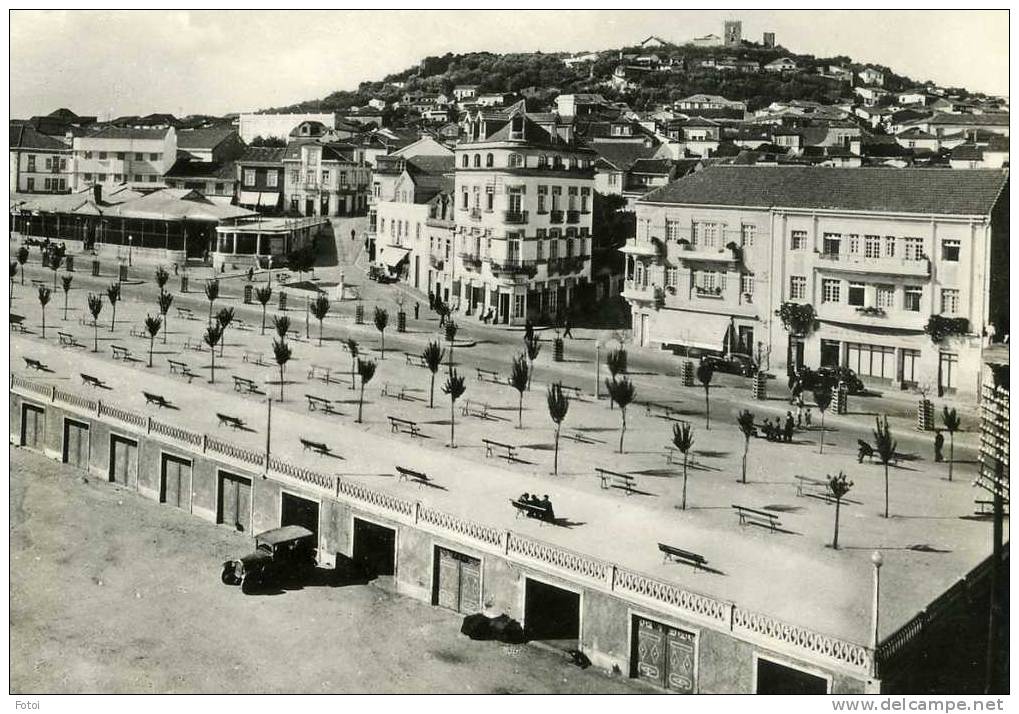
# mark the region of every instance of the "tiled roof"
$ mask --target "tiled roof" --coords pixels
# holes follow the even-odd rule
[[[93,133],[89,134],[87,138],[102,139],[137,139],[162,140],[171,129],[146,129],[126,128],[110,126],[106,126]]]
[[[928,120],[931,125],[942,125],[1009,126],[1009,115],[1005,113],[987,114],[959,114],[937,113]]]
[[[635,162],[641,159],[649,159],[657,152],[657,147],[647,147],[641,142],[599,141],[593,141],[588,144],[595,152],[599,158],[618,170],[628,171]]]
[[[223,125],[199,129],[181,131],[177,132],[177,140],[178,148],[185,149],[212,149],[237,133],[231,125]]]
[[[234,180],[236,178],[234,161],[218,162],[211,162],[193,161],[186,158],[177,160],[165,176],[171,178],[195,178],[210,179],[222,181]]]
[[[253,163],[280,164],[286,151],[285,147],[248,146],[244,151],[240,158],[236,161],[239,163]]]
[[[11,149],[37,149],[53,151],[69,151],[70,147],[61,141],[38,131],[30,124],[11,124],[10,129],[9,145]]]
[[[649,159],[643,158],[635,161],[631,167],[630,172],[635,173],[667,175],[672,169],[672,161],[665,159]]]
[[[305,140],[295,140],[288,143],[282,160],[289,161],[300,160],[301,153],[299,148],[308,144],[319,144],[322,148],[322,159],[328,161],[348,162],[353,160],[351,153],[357,148],[351,144],[343,143],[322,143],[315,139],[309,139]]]
[[[407,159],[408,168],[412,174],[418,173],[439,175],[453,171],[455,166],[455,157],[451,154],[449,155],[435,156],[424,155],[411,157]]]
[[[1008,181],[1007,172],[996,170],[957,171],[933,169],[891,169],[729,166],[713,166],[653,191],[642,199],[646,202],[737,206],[772,207],[936,214],[987,215]]]
[[[983,148],[973,144],[962,144],[951,150],[951,160],[982,160],[983,156]]]

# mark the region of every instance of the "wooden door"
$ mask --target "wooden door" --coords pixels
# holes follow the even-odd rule
[[[437,605],[465,614],[479,612],[481,607],[480,560],[463,554],[442,548],[438,548],[438,579],[436,601]]]
[[[442,607],[459,612],[460,588],[459,562],[455,559],[450,551],[439,548],[439,562],[437,604]]]
[[[87,424],[70,420],[65,420],[64,431],[64,441],[63,462],[82,469],[88,469],[89,439],[89,428]]]
[[[217,522],[227,524],[241,532],[249,532],[251,527],[251,515],[250,511],[251,499],[251,481],[246,478],[225,472],[220,472],[219,479],[219,505],[217,517]]]
[[[635,617],[635,646],[636,664],[634,676],[660,687],[683,693],[693,693],[695,686],[695,668],[696,652],[694,635],[645,618]]]
[[[192,469],[191,461],[169,455],[163,454],[160,492],[160,502],[164,503],[186,510],[190,510],[191,477]]]
[[[22,424],[20,445],[26,447],[40,451],[44,448],[45,428],[45,412],[43,408],[28,404],[22,404]]]
[[[137,442],[119,436],[111,436],[111,447],[109,471],[109,480],[124,486],[132,485],[137,476]]]

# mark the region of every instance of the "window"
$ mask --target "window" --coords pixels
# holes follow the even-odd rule
[[[865,300],[866,286],[862,283],[849,282],[847,301],[850,306],[863,307],[865,304]]]
[[[542,214],[547,213],[547,186],[538,186],[538,198],[537,213]]]
[[[516,294],[514,297],[514,318],[519,318],[524,316],[526,295],[522,294]]]
[[[549,248],[549,259],[555,260],[554,259],[558,258],[558,253],[559,241],[557,240],[558,234],[554,235],[550,241]]]
[[[214,192],[217,194],[223,194],[225,191],[225,184],[223,183],[216,183],[215,185]]]
[[[904,302],[903,307],[905,311],[920,312],[921,308],[922,288],[918,286],[908,286],[904,288]]]
[[[315,171],[306,171],[305,178],[305,183],[312,185],[316,184],[315,183]]]
[[[27,160],[27,172],[36,172],[36,157],[33,155],[28,155]]]
[[[539,229],[538,237],[536,245],[537,250],[537,254],[536,256],[539,261],[544,259],[544,247],[545,243],[544,236],[544,231]]]
[[[143,161],[144,159],[144,154],[140,152],[136,152],[134,155],[134,160],[137,161]]]
[[[802,300],[806,298],[806,277],[802,276],[791,276],[790,281],[789,296],[790,300]]]
[[[838,255],[841,251],[841,234],[835,233],[825,233],[823,237],[823,253],[829,255]]]
[[[485,166],[489,168],[494,167],[494,158],[493,154],[489,153],[486,155]]]
[[[468,193],[465,188],[461,194],[462,198],[461,205],[462,210],[468,210],[468,201],[469,203]]]
[[[841,281],[837,279],[822,279],[822,303],[837,303],[841,302]]]
[[[139,174],[134,174],[133,179],[134,181],[139,183],[143,181],[143,177]]]
[[[481,166],[481,158],[480,154],[475,154],[473,158],[473,164],[475,168],[480,168]]]
[[[244,184],[248,186],[253,186],[256,182],[256,174],[255,170],[251,169],[244,169]]]
[[[885,257],[892,258],[895,256],[895,248],[896,240],[894,236],[885,236]]]
[[[751,224],[741,224],[741,247],[753,247],[756,234],[756,226]]]
[[[105,173],[101,173],[97,174],[97,180],[100,182],[105,182],[107,179],[107,174]]]
[[[616,173],[609,173],[608,176],[608,186],[617,186],[619,182],[620,175]]]
[[[538,157],[537,164],[538,168],[547,168],[548,164],[548,157],[545,155],[541,155]]]
[[[461,164],[462,164],[462,168],[469,168],[470,158],[468,154],[464,154],[462,157]]]
[[[587,243],[586,238],[582,237],[579,240],[579,247],[578,256],[587,256]]]
[[[93,152],[91,151],[85,151],[84,154],[84,158],[87,159],[92,159],[93,157]]]
[[[566,258],[573,257],[574,251],[574,239],[568,238],[566,241]]]
[[[581,204],[580,211],[585,214],[589,213],[589,195],[586,193],[587,189],[584,189],[581,196]]]
[[[910,261],[922,260],[924,258],[923,249],[923,239],[915,237],[906,237],[904,240],[904,256],[905,260]]]
[[[958,262],[960,254],[961,242],[956,239],[942,239],[942,260],[949,262]]]
[[[52,170],[52,164],[53,160],[52,157],[45,157],[45,170],[48,171]]]
[[[855,234],[849,234],[846,236],[847,244],[847,253],[850,255],[859,255],[860,247],[859,235]]]
[[[556,211],[560,210],[561,204],[561,194],[562,190],[561,186],[552,186],[552,201],[551,210]]]
[[[678,284],[678,267],[672,266],[666,268],[665,275],[665,287],[675,289]]]
[[[887,310],[893,308],[894,304],[894,287],[889,285],[878,285],[876,288],[876,307]]]
[[[35,185],[35,178],[30,177],[26,179],[26,187],[28,192],[34,191]]]
[[[118,182],[118,183],[123,181],[123,175],[121,174],[114,174],[113,178],[114,182]]]
[[[865,252],[864,254],[866,258],[879,258],[881,245],[880,236],[874,235],[867,235],[865,238]]]
[[[752,296],[754,293],[754,286],[755,282],[753,273],[743,273],[740,277],[740,289],[741,293],[748,296]]]
[[[791,250],[805,250],[807,246],[807,235],[806,231],[795,230],[791,232]]]
[[[494,186],[486,186],[486,211],[492,212],[494,208]]]
[[[156,183],[158,178],[155,174],[151,174],[149,175],[148,176],[148,182],[152,183]]]
[[[266,173],[266,183],[268,187],[277,187],[278,183],[278,175],[277,171],[273,170],[268,170]]]
[[[861,376],[892,380],[895,373],[895,350],[891,347],[846,342],[846,365]]]
[[[678,221],[667,219],[665,225],[666,241],[678,241],[680,234],[680,225]]]
[[[50,178],[45,178],[44,181],[44,191],[52,191],[51,180]]]
[[[115,157],[119,160],[124,160],[125,158],[125,152],[117,152]]]
[[[692,245],[710,248],[716,247],[717,240],[719,232],[719,225],[714,223],[709,223],[695,222],[693,225],[693,236]]]
[[[103,151],[100,151],[98,157],[101,160],[106,160],[107,158],[107,152]]]
[[[92,179],[92,173],[88,172],[85,172],[83,176],[84,180],[89,181],[93,180]]]
[[[941,291],[941,314],[952,315],[957,314],[959,309],[959,290],[943,288]]]
[[[324,184],[328,184],[330,180],[330,171],[326,169],[322,170],[322,183]]]
[[[163,154],[159,153],[150,153],[150,160],[153,161],[157,161],[161,160]]]
[[[510,168],[518,168],[523,166],[523,157],[518,154],[514,153],[509,155],[509,159],[508,164]]]

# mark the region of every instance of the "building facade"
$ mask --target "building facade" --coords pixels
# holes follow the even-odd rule
[[[240,114],[238,128],[241,139],[249,145],[256,137],[287,139],[293,129],[303,122],[308,121],[320,122],[329,128],[336,127],[336,116],[332,113],[295,113],[291,114]]]
[[[652,193],[637,203],[637,235],[622,249],[627,260],[624,297],[631,303],[635,343],[684,350],[724,352],[729,335],[766,370],[781,371],[797,366],[848,365],[870,384],[895,388],[923,387],[975,396],[979,380],[983,334],[993,325],[997,334],[1007,333],[1007,280],[999,274],[1007,258],[1007,173],[981,170],[955,172],[906,169],[846,169],[795,167],[713,166]],[[932,320],[955,326],[937,343],[925,331]],[[782,317],[806,305],[815,317],[798,325]]]
[[[362,215],[366,212],[371,170],[358,147],[347,144],[325,143],[314,140],[291,141],[287,147],[283,159],[285,174],[284,186],[286,211],[293,215],[312,216]]]
[[[72,153],[70,142],[54,136],[49,136],[38,131],[30,124],[11,124],[10,129],[10,190],[15,192],[30,193],[64,193],[70,191],[72,184]]]
[[[264,215],[277,215],[283,211],[284,183],[284,170],[283,159],[286,149],[281,147],[248,147],[235,163],[237,187],[237,199],[238,205],[253,209]]]
[[[160,129],[144,129],[107,127],[94,133],[73,138],[73,188],[77,190],[93,185],[113,185],[123,183],[159,183],[176,161],[177,155],[176,131],[172,128]]]

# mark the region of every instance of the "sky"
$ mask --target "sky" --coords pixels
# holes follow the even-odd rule
[[[634,44],[652,34],[675,43],[712,32],[721,36],[724,19],[742,19],[744,38],[760,41],[763,31],[775,31],[778,43],[796,52],[821,56],[848,55],[856,61],[882,64],[913,78],[995,94],[1008,94],[1008,11],[538,11],[38,11],[10,12],[10,116],[24,118],[66,106],[81,115],[113,116],[154,112],[223,114],[290,104],[313,99],[406,69],[427,56],[476,51],[509,52],[599,50]]]

